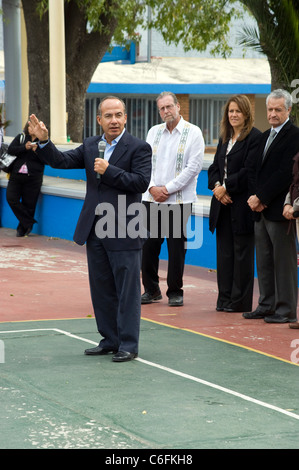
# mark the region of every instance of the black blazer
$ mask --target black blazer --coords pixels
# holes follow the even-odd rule
[[[227,177],[225,181],[226,188],[233,201],[230,205],[231,211],[231,223],[234,232],[238,234],[253,233],[253,222],[252,213],[247,203],[249,194],[248,183],[248,162],[256,152],[258,146],[261,138],[262,134],[258,129],[253,128],[247,137],[242,141],[237,141],[227,156]],[[224,176],[224,168],[228,142],[224,143],[220,138],[214,160],[208,171],[208,186],[210,190],[214,189],[215,184],[218,180],[222,185]],[[210,231],[213,233],[216,227],[220,211],[222,204],[213,196],[211,203],[209,223]]]
[[[125,233],[117,234],[118,222],[125,230],[129,223],[137,214],[132,215],[128,214],[128,207],[132,204],[141,202],[142,193],[146,191],[150,181],[151,173],[151,158],[152,152],[149,144],[132,136],[126,131],[116,146],[109,161],[109,165],[99,183],[94,170],[94,161],[98,156],[98,146],[101,136],[88,137],[78,148],[64,152],[60,152],[51,141],[43,148],[37,151],[40,158],[54,168],[68,169],[85,168],[87,185],[86,197],[80,214],[74,235],[74,241],[80,245],[85,244],[95,220],[95,212],[98,204],[109,203],[109,208],[115,209],[113,215],[110,210],[108,223],[116,229],[115,238],[110,237],[103,238],[103,243],[107,250],[123,250],[140,249],[144,241],[143,237],[132,238]],[[100,217],[107,217],[108,212],[104,212]],[[111,213],[114,220],[110,218]]]
[[[25,140],[21,145],[20,140],[21,134],[18,134],[11,143],[8,148],[8,153],[17,157],[13,164],[12,168],[11,173],[18,173],[23,164],[26,163],[28,170],[29,175],[36,175],[38,174],[43,175],[44,169],[44,165],[38,157],[36,152],[32,150],[27,150],[25,146],[26,142],[31,141],[31,137],[29,135],[25,135]]]
[[[280,131],[268,149],[263,159],[263,153],[268,137],[270,133],[270,129],[263,133],[261,141],[255,158],[251,166],[251,171],[250,176],[252,189],[251,193],[256,195],[267,208],[263,210],[263,214],[268,220],[277,221],[286,221],[282,214],[283,210],[284,201],[292,180],[293,159],[299,150],[299,129],[289,121],[288,121]],[[255,221],[261,218],[261,213],[253,212]]]

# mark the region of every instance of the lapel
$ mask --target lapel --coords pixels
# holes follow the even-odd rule
[[[263,159],[262,157],[262,164],[261,162],[262,166],[268,158],[271,151],[275,146],[276,145],[283,139],[285,135],[288,131],[291,126],[291,122],[289,120],[282,128],[271,144],[267,150],[266,154],[265,155]],[[264,143],[263,150],[265,146],[268,138],[270,134],[271,129],[269,129],[265,134],[265,140],[262,142]]]
[[[126,130],[122,137],[117,144],[109,160],[109,163],[115,165],[128,149],[128,141],[129,135]]]
[[[223,143],[220,154],[220,168],[222,176],[223,176],[224,170],[226,156],[228,160],[229,159],[236,153],[240,151],[243,147],[245,142],[244,140],[242,141],[236,141],[230,152],[226,155],[227,151],[228,144],[228,140],[224,145]]]
[[[229,157],[235,153],[240,151],[244,145],[245,144],[245,140],[241,141],[239,141],[235,142],[235,143],[231,150],[228,154],[227,157]],[[227,149],[227,146],[226,147]]]

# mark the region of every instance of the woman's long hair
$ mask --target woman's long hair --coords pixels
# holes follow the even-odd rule
[[[27,121],[24,126],[23,131],[25,135],[29,135],[29,131],[28,130],[29,126],[29,122]]]
[[[240,141],[244,140],[253,128],[253,118],[252,107],[249,98],[245,95],[235,95],[230,98],[225,105],[223,112],[223,116],[220,125],[220,136],[225,144],[233,135],[233,128],[229,122],[228,114],[229,106],[231,102],[235,102],[245,118],[244,126],[237,140]]]

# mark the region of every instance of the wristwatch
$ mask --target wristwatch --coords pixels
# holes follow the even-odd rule
[[[40,144],[45,144],[49,142],[49,137],[47,140],[39,141]]]

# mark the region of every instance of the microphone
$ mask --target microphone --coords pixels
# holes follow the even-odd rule
[[[104,154],[106,146],[106,142],[102,140],[101,140],[98,145],[98,149],[99,155],[98,157],[102,159],[104,158]],[[101,178],[101,174],[97,173],[97,179],[100,180]]]

